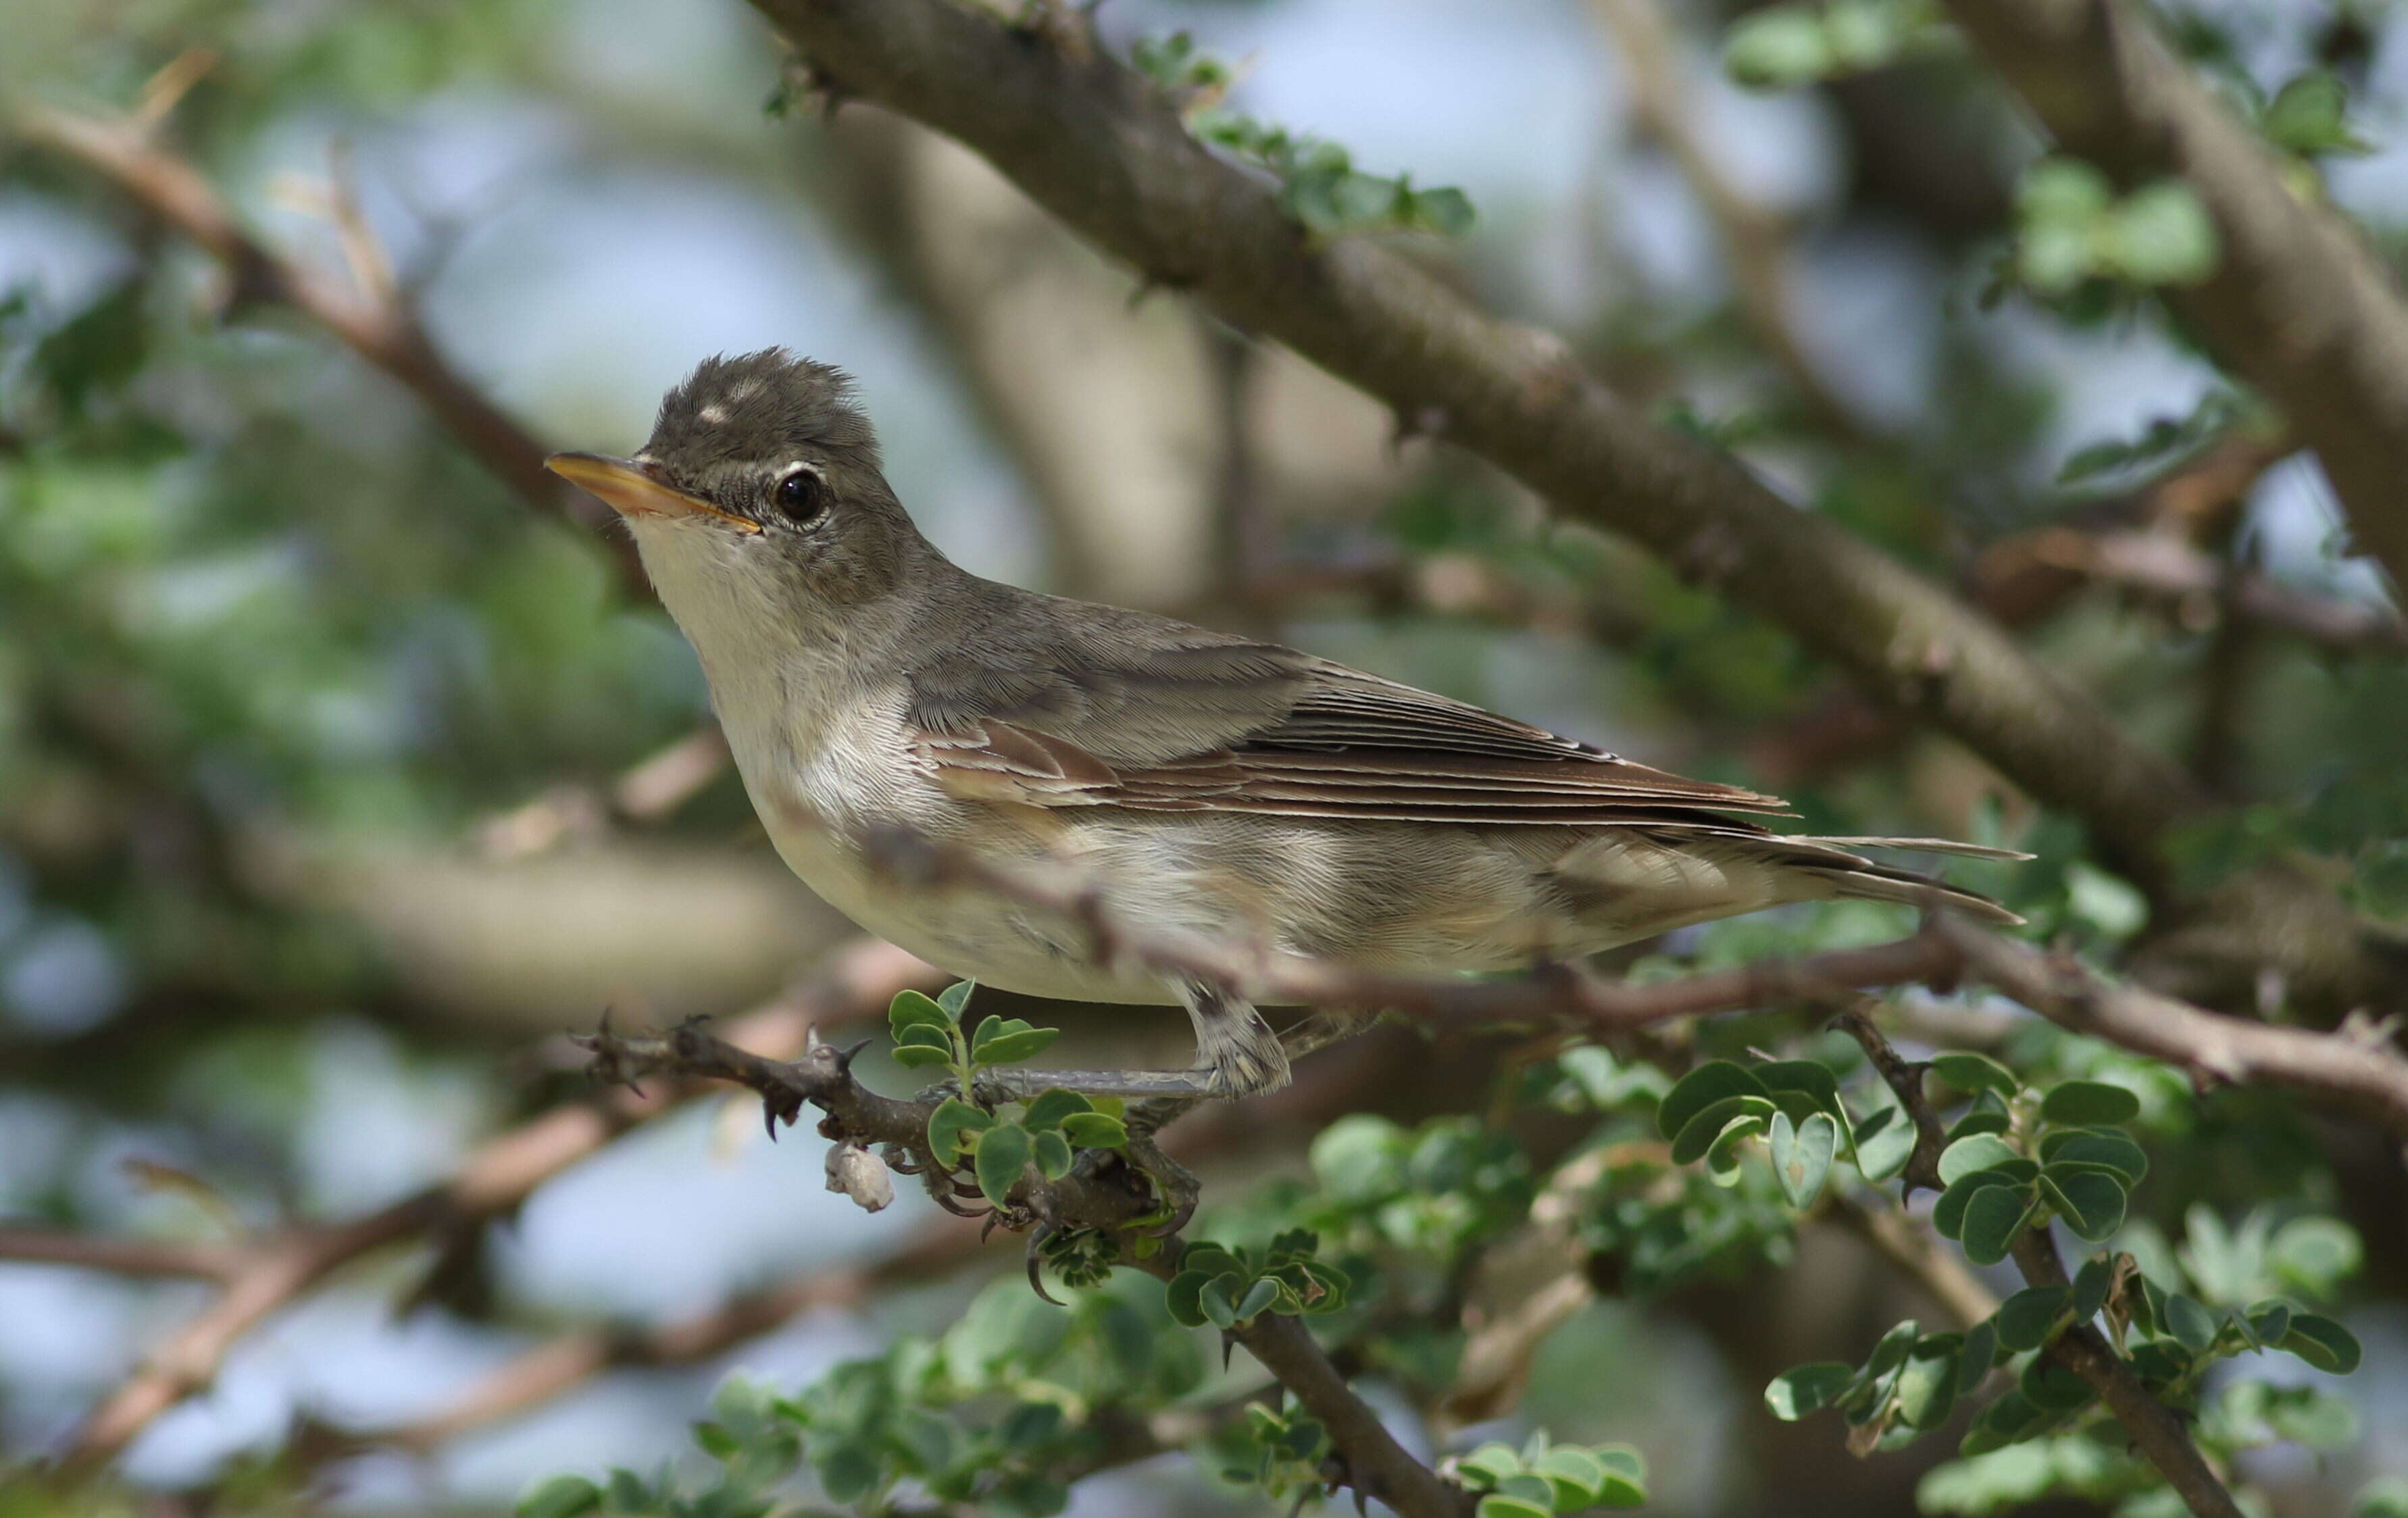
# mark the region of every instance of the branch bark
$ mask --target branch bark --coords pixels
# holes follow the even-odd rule
[[[2293,193],[2280,157],[2222,106],[2205,84],[2173,55],[2138,7],[2120,0],[1949,0],[1949,10],[2062,148],[2092,162],[2127,188],[2177,175],[2200,197],[2218,232],[2221,256],[2204,283],[2172,294],[2174,308],[2195,326],[2218,362],[2273,398],[2323,463],[2360,546],[2388,569],[2395,591],[2408,591],[2408,512],[2399,484],[2408,474],[2408,305],[2375,256],[2340,213]]]
[[[1648,422],[1587,373],[1559,338],[1482,312],[1410,262],[1362,237],[1316,243],[1258,180],[1208,151],[1142,79],[1091,46],[1075,48],[953,0],[754,0],[837,95],[868,99],[951,134],[982,154],[1055,214],[1158,285],[1193,290],[1230,320],[1271,337],[1516,475],[1566,513],[1638,539],[1690,580],[1711,584],[1971,745],[2037,796],[2084,816],[2123,870],[2146,882],[2161,882],[2160,835],[2202,800],[2176,768],[2121,732],[2098,704],[2057,679],[1952,595],[1824,517],[1795,508],[1721,454]]]

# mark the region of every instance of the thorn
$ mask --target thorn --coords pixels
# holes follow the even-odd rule
[[[1026,1257],[1026,1268],[1029,1283],[1038,1296],[1052,1305],[1062,1307],[1068,1306],[1053,1296],[1047,1290],[1041,1279],[1042,1257],[1040,1252],[1042,1245],[1059,1230],[1054,1225],[1049,1224],[1030,1239]]]
[[[767,1138],[772,1143],[778,1140],[778,1113],[774,1107],[765,1098],[763,1102],[763,1112]]]
[[[874,1037],[866,1037],[838,1050],[834,1057],[838,1073],[849,1073],[851,1065],[855,1057],[874,1041]]]
[[[1223,1352],[1223,1368],[1225,1373],[1228,1370],[1235,1348],[1240,1341],[1233,1329],[1222,1329],[1221,1334],[1221,1345]]]

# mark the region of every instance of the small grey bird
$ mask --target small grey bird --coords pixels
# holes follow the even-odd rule
[[[630,459],[560,453],[548,464],[623,514],[663,603],[696,650],[748,794],[784,861],[811,888],[863,926],[952,973],[1037,996],[1184,1006],[1199,1046],[1195,1070],[1046,1072],[1047,1081],[1121,1096],[1245,1096],[1279,1088],[1290,1074],[1281,1040],[1237,991],[1093,964],[1082,928],[981,893],[929,895],[888,883],[866,858],[863,841],[897,823],[1009,864],[1069,861],[1126,921],[1393,972],[1496,971],[1591,953],[1687,924],[1798,901],[1848,898],[1949,906],[1995,921],[2015,920],[1987,899],[1864,859],[1865,845],[1996,854],[1943,840],[1787,838],[1735,814],[1781,813],[1778,798],[1656,770],[1526,723],[1273,643],[996,583],[959,569],[920,534],[882,476],[878,443],[841,371],[778,350],[709,360],[665,397],[650,441]]]

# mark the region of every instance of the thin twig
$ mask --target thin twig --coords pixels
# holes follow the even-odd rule
[[[2241,1509],[2196,1445],[2179,1415],[2151,1396],[2129,1366],[2087,1325],[2077,1325],[2052,1339],[2046,1352],[2088,1384],[2139,1448],[2158,1469],[2196,1518],[2241,1518]],[[1905,1172],[1911,1184],[1939,1185],[1938,1159],[1945,1143],[1944,1131],[1924,1087],[1922,1067],[1909,1064],[1892,1049],[1870,1020],[1851,1013],[1842,1020],[1912,1120],[1918,1137]],[[2013,1257],[2028,1285],[2063,1287],[2069,1283],[2053,1238],[2045,1225],[2028,1228],[2013,1246]]]

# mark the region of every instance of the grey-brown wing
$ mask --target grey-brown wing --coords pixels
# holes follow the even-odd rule
[[[975,655],[939,659],[915,674],[909,718],[919,752],[942,784],[961,795],[1048,807],[1104,806],[1144,810],[1211,809],[1291,815],[1528,824],[1664,823],[1751,828],[1713,812],[1780,812],[1784,805],[1772,796],[1654,769],[1513,719],[1286,649],[1125,612],[1082,622],[1077,637],[1004,623]]]

